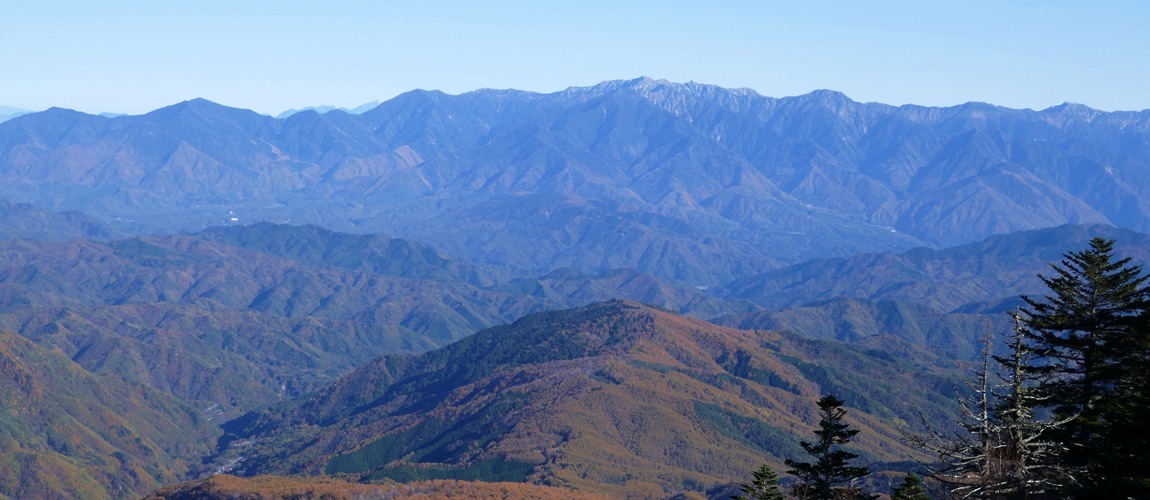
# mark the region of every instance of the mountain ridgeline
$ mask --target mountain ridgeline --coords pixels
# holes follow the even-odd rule
[[[1069,225],[993,236],[979,242],[943,249],[918,248],[899,254],[889,252],[859,255],[846,258],[818,259],[736,280],[715,291],[718,296],[752,302],[769,309],[780,309],[838,297],[847,297],[879,301],[889,300],[921,304],[943,312],[996,313],[1019,304],[1018,295],[1042,293],[1045,289],[1037,274],[1049,274],[1049,263],[1059,261],[1066,252],[1084,248],[1092,238],[1115,239],[1117,253],[1139,264],[1150,263],[1150,235],[1107,225]]]
[[[906,433],[960,416],[954,385],[986,329],[1006,331],[1020,295],[1043,295],[1048,264],[1098,238],[1115,241],[1115,255],[1150,262],[1150,111],[1105,113],[1071,103],[1035,112],[974,103],[944,108],[858,103],[830,90],[776,100],[749,90],[639,78],[546,94],[487,89],[456,95],[420,90],[351,110],[308,108],[272,117],[196,99],[135,116],[96,116],[63,109],[0,117],[0,199],[0,241],[0,498],[223,498],[334,496],[468,498],[725,497],[758,466],[797,458],[818,421],[813,403],[828,392],[846,400],[850,424],[861,431],[851,444],[880,488],[925,455],[905,444]],[[298,477],[202,478],[213,471]],[[471,485],[473,479],[535,485]]]
[[[313,225],[253,224],[211,228],[197,233],[127,238],[80,214],[57,214],[13,203],[0,222],[14,239],[0,242],[0,327],[16,333],[1,338],[0,372],[10,381],[0,452],[4,495],[127,498],[217,469],[244,474],[336,475],[355,481],[417,483],[448,480],[526,481],[616,496],[662,497],[685,491],[721,498],[757,464],[794,458],[814,422],[813,401],[828,391],[845,397],[863,434],[855,448],[875,468],[879,488],[917,455],[899,441],[902,432],[917,428],[919,410],[940,422],[954,419],[949,378],[962,376],[954,362],[976,356],[976,339],[987,326],[1004,330],[1017,294],[1042,294],[1035,272],[1094,237],[1116,239],[1118,253],[1146,263],[1150,236],[1104,224],[1072,225],[1000,235],[964,246],[819,259],[757,274],[703,291],[624,267],[593,275],[569,268],[532,276],[519,268],[463,260],[413,241],[374,234],[342,233]],[[269,479],[228,484],[238,492],[298,491],[314,485]],[[156,495],[199,495],[217,483],[198,481],[162,490]],[[318,481],[333,491],[377,491],[370,486]]]
[[[362,480],[398,480],[487,478],[567,487],[615,496],[662,497],[679,490],[706,492],[739,479],[764,460],[776,462],[802,454],[798,443],[816,422],[811,402],[827,391],[843,394],[852,402],[855,423],[865,429],[854,445],[876,467],[906,467],[897,463],[918,455],[900,442],[901,431],[912,428],[919,412],[943,420],[958,410],[946,397],[951,385],[943,375],[915,365],[924,350],[902,342],[907,354],[899,359],[884,351],[806,338],[787,332],[747,331],[725,328],[631,302],[616,300],[570,310],[535,313],[508,325],[484,330],[441,349],[415,356],[384,356],[364,365],[316,394],[226,424],[235,445],[219,459],[243,458],[237,467],[244,474],[339,474]]]
[[[197,231],[214,224],[266,220],[314,223],[344,231],[388,234],[426,243],[465,259],[542,274],[563,267],[594,274],[625,267],[689,285],[712,286],[811,258],[968,243],[996,234],[1074,223],[1106,223],[1142,231],[1150,230],[1150,111],[1105,113],[1070,103],[1040,111],[1007,109],[977,102],[946,108],[859,103],[831,90],[775,100],[748,90],[640,79],[542,94],[509,90],[481,90],[453,96],[433,91],[409,91],[363,113],[304,111],[279,119],[196,99],[137,116],[106,118],[55,108],[0,123],[0,197],[61,210],[80,210],[133,232]]]
[[[0,240],[0,325],[69,357],[93,373],[113,375],[175,395],[221,417],[232,417],[258,406],[313,391],[380,354],[429,351],[487,327],[509,322],[531,312],[567,308],[622,296],[709,317],[758,309],[749,303],[724,301],[674,287],[637,271],[622,269],[595,276],[568,270],[534,278],[516,278],[506,269],[466,263],[413,242],[379,236],[338,233],[311,226],[263,224],[210,229],[200,234],[122,239],[104,242],[79,239],[64,241]]]

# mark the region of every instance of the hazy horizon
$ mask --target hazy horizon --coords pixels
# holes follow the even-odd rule
[[[61,1],[7,6],[0,56],[0,104],[34,111],[56,106],[91,112],[139,113],[196,97],[272,115],[294,108],[325,105],[349,108],[414,89],[435,89],[454,94],[481,88],[512,88],[543,93],[643,75],[680,82],[698,81],[730,88],[746,87],[772,97],[804,94],[816,89],[834,89],[858,101],[945,107],[975,100],[1013,108],[1042,109],[1069,101],[1106,111],[1150,109],[1150,94],[1140,88],[1150,75],[1150,40],[1141,34],[1150,22],[1150,4],[1127,1],[1085,5],[1067,1],[1043,2],[1020,0],[1003,2],[930,3],[894,1],[875,6],[839,1],[816,6],[736,1],[705,7],[673,2],[561,2],[544,5],[510,1],[481,5],[447,1],[396,6],[362,2],[330,4],[253,2],[241,5],[212,1],[177,6],[130,1],[101,6]]]
[[[214,103],[233,108],[255,111],[267,116],[278,118],[287,118],[281,115],[313,110],[323,113],[335,110],[340,110],[350,112],[357,108],[362,108],[369,104],[379,104],[404,93],[414,91],[441,91],[437,89],[411,89],[385,99],[379,99],[351,105],[334,105],[327,103],[314,103],[273,112],[267,112],[215,101],[204,97],[193,97],[170,103],[136,113],[122,113],[115,111],[94,112],[78,110],[89,114],[115,116],[146,114],[146,113],[181,103],[198,99],[204,99]],[[909,105],[933,107],[944,107],[955,106],[971,103],[984,103],[1012,109],[1027,109],[1038,111],[1066,104],[1080,104],[1096,109],[1086,104],[1067,101],[1053,104],[1043,108],[1016,108],[992,102],[978,101],[967,101],[946,106],[929,106],[918,103],[905,103],[899,105],[875,101],[863,101],[843,93],[848,98],[856,102],[875,102],[894,106]],[[835,89],[815,89],[801,94],[782,96],[764,94],[756,89],[749,88],[765,97],[780,99],[799,96],[821,91],[840,92]],[[648,78],[658,81],[667,81],[673,84],[695,83],[709,85],[707,82],[677,82],[645,75],[640,77],[603,81],[596,84],[612,81],[627,81]],[[45,109],[29,110],[0,104],[0,115],[13,112],[39,112]],[[456,93],[444,92],[450,95],[456,95],[485,90],[509,90],[533,92],[528,90],[511,88],[504,89],[478,88]],[[1139,112],[1149,109],[1111,110],[1099,110],[1106,112]],[[595,85],[572,86],[554,91],[559,92],[572,88],[588,88]],[[368,107],[359,112],[364,112],[374,107]],[[542,94],[553,92],[535,92]]]

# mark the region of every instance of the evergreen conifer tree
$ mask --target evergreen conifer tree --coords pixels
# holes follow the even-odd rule
[[[855,459],[859,455],[840,449],[840,446],[848,443],[860,431],[851,429],[843,420],[847,411],[841,406],[845,403],[828,394],[817,402],[822,417],[815,433],[818,439],[815,443],[801,442],[803,449],[814,459],[814,463],[802,463],[786,459],[785,464],[791,468],[787,473],[798,477],[799,481],[792,489],[792,495],[804,500],[871,499],[878,496],[865,494],[856,485],[858,480],[870,474],[868,468],[850,466],[849,461]]]
[[[764,463],[758,470],[752,472],[752,483],[745,483],[740,485],[741,494],[731,497],[733,500],[784,500],[785,496],[778,488],[779,476],[769,465]]]
[[[912,471],[906,475],[902,484],[893,488],[891,500],[929,500],[927,493],[922,484],[921,478]]]
[[[1105,451],[1097,460],[1103,475],[1098,482],[1102,486],[1095,496],[1107,495],[1117,499],[1141,499],[1150,498],[1150,311],[1144,311],[1140,316],[1131,319],[1131,326],[1138,341],[1132,345],[1127,361],[1130,365],[1126,379],[1116,390],[1117,402],[1107,413],[1106,432],[1101,436],[1098,448]]]
[[[1029,307],[1023,311],[1031,349],[1050,361],[1041,371],[1044,378],[1039,387],[1043,406],[1052,410],[1057,418],[1068,419],[1057,438],[1066,448],[1058,458],[1063,472],[1072,479],[1064,493],[1080,498],[1114,498],[1109,486],[1116,478],[1108,479],[1115,471],[1105,464],[1109,447],[1122,439],[1114,426],[1139,392],[1137,388],[1145,356],[1145,333],[1135,320],[1146,315],[1147,301],[1146,276],[1141,276],[1141,267],[1129,265],[1131,259],[1115,259],[1112,240],[1094,238],[1088,250],[1067,253],[1062,263],[1053,265],[1055,276],[1040,278],[1053,294],[1039,300],[1022,297]]]

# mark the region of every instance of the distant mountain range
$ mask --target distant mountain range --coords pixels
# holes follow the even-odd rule
[[[32,113],[33,111],[17,108],[6,106],[0,106],[0,123],[26,114]]]
[[[369,111],[380,105],[382,101],[372,101],[353,108],[345,108],[326,105],[305,107],[301,109],[292,108],[275,116],[279,119],[284,119],[298,113],[306,111],[314,111],[321,114],[337,110],[356,115]]]
[[[211,225],[269,220],[319,224],[341,231],[388,234],[419,241],[467,260],[517,268],[533,276],[566,267],[593,274],[627,266],[670,281],[699,286],[714,286],[809,259],[962,244],[997,234],[1075,223],[1106,223],[1142,231],[1150,231],[1150,111],[1105,113],[1070,103],[1040,111],[1007,109],[977,102],[946,108],[858,103],[830,90],[776,100],[748,90],[640,78],[544,94],[507,90],[482,90],[454,96],[432,91],[410,91],[361,114],[300,112],[281,120],[196,99],[142,115],[105,118],[56,108],[0,123],[0,197],[60,210],[81,210],[129,232],[197,231]]]

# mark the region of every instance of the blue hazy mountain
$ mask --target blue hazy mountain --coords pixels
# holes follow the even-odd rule
[[[0,106],[0,123],[26,114],[32,113],[34,111],[7,106]]]
[[[358,115],[375,108],[381,104],[381,101],[372,101],[353,108],[346,108],[327,105],[305,107],[301,109],[297,109],[293,108],[276,115],[276,118],[283,119],[295,114],[305,111],[314,111],[321,114],[336,110],[339,110],[351,114]]]
[[[546,94],[487,89],[456,95],[420,90],[405,93],[362,113],[305,111],[280,119],[197,99],[136,116],[105,118],[56,108],[0,123],[0,197],[61,210],[76,209],[135,232],[198,231],[210,225],[270,221],[319,224],[339,231],[381,233],[422,242],[463,259],[522,269],[536,275],[564,267],[595,274],[623,266],[688,285],[713,286],[808,259],[962,244],[1003,233],[1076,223],[1105,223],[1142,231],[1150,231],[1150,111],[1107,113],[1071,103],[1039,111],[1010,109],[977,102],[946,108],[854,102],[838,92],[818,91],[797,97],[769,98],[748,90],[640,78]]]

